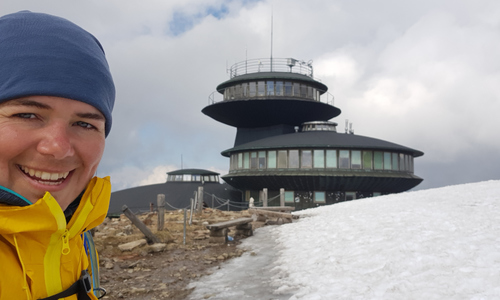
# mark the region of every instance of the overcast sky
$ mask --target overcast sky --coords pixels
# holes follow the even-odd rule
[[[331,121],[339,122],[338,131],[343,132],[346,118],[352,123],[355,134],[378,138],[423,151],[425,155],[415,160],[415,173],[425,180],[417,189],[500,178],[500,100],[500,1],[431,0],[380,0],[376,1],[336,0],[271,0],[267,1],[179,0],[125,0],[47,1],[1,0],[0,15],[25,10],[54,14],[69,19],[94,34],[104,46],[117,89],[113,125],[98,172],[99,176],[110,175],[114,190],[146,184],[164,182],[168,171],[184,168],[210,169],[224,174],[228,173],[229,161],[219,153],[233,146],[236,129],[218,122],[201,113],[216,86],[229,78],[226,67],[249,58],[269,58],[271,51],[271,27],[273,27],[273,57],[313,61],[314,75],[329,87],[342,114]]]

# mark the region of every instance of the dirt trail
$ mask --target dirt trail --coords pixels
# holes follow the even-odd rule
[[[243,237],[233,236],[234,230],[228,233],[234,240],[225,244],[217,244],[209,243],[209,232],[204,225],[242,217],[250,217],[249,211],[233,212],[205,209],[201,215],[193,215],[192,224],[187,226],[185,246],[183,237],[184,225],[184,215],[182,211],[166,212],[165,217],[165,230],[157,232],[157,217],[156,213],[143,214],[138,217],[167,245],[154,245],[144,245],[129,251],[121,251],[118,246],[131,242],[144,239],[144,235],[123,215],[118,219],[108,219],[96,229],[94,240],[100,255],[101,284],[107,291],[107,295],[102,299],[146,299],[150,300],[159,299],[185,299],[192,292],[186,288],[190,281],[208,274],[210,269],[219,265],[228,259],[242,255],[244,251],[236,247]],[[264,225],[253,222],[254,228]]]

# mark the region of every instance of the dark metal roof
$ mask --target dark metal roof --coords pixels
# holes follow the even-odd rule
[[[280,98],[267,99],[251,98],[247,100],[239,100],[223,101],[209,105],[202,109],[203,113],[218,121],[231,126],[238,127],[245,127],[250,128],[271,126],[279,124],[299,125],[305,122],[321,120],[328,120],[337,116],[341,113],[340,109],[336,107],[322,102],[310,100],[296,99],[282,97]]]
[[[221,173],[214,172],[209,170],[199,169],[179,169],[181,170],[170,171],[172,172],[167,172],[168,175],[182,175],[186,174],[199,175],[218,175]]]
[[[221,153],[224,156],[229,157],[231,153],[251,150],[270,149],[308,148],[325,148],[348,149],[363,149],[393,151],[411,154],[414,157],[422,156],[424,153],[420,151],[400,145],[382,140],[353,134],[345,134],[329,131],[307,131],[305,132],[291,133],[258,140],[237,146],[226,150]]]
[[[285,80],[302,82],[306,82],[319,90],[321,94],[322,94],[328,90],[328,87],[324,84],[315,80],[308,76],[302,74],[287,72],[255,72],[257,73],[252,73],[236,76],[218,85],[216,89],[219,93],[223,93],[225,88],[232,86],[239,83],[262,80]]]
[[[226,183],[201,184],[200,182],[182,182],[182,185],[177,182],[167,182],[165,183],[142,186],[116,191],[111,194],[111,198],[108,215],[122,214],[122,206],[126,205],[134,212],[142,212],[150,210],[150,202],[157,206],[157,194],[164,194],[167,203],[166,210],[173,210],[172,206],[177,209],[181,209],[190,206],[190,199],[194,197],[194,192],[197,192],[199,186],[204,186],[204,192],[210,195],[204,195],[204,201],[211,207],[211,193],[217,197],[233,201],[241,201],[242,197],[241,192],[235,189]]]

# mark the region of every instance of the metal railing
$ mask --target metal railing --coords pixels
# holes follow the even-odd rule
[[[308,76],[313,78],[313,73],[312,60],[307,62],[291,58],[261,58],[255,59],[247,60],[233,64],[228,70],[231,79],[236,76],[252,73],[263,72],[285,72],[296,73]]]

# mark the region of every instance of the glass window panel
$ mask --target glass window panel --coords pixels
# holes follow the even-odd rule
[[[313,155],[314,153],[314,168],[323,168],[325,167],[324,150],[314,150]]]
[[[307,86],[302,84],[299,86],[301,86],[300,89],[300,96],[304,98],[308,97],[307,96]]]
[[[267,81],[267,95],[269,96],[273,96],[275,95],[274,88],[274,82],[272,81]]]
[[[326,150],[326,168],[337,168],[337,151],[335,150]]]
[[[259,151],[258,156],[258,165],[259,169],[265,169],[266,167],[266,152],[264,151]]]
[[[372,169],[372,151],[363,151],[363,168],[368,170],[371,169]]]
[[[293,203],[294,201],[294,192],[292,191],[285,191],[285,202],[288,203]]]
[[[361,151],[356,151],[358,150],[350,152],[352,156],[351,159],[351,168],[354,169],[360,169],[361,167]]]
[[[212,182],[216,182],[216,176],[214,175],[210,175],[210,181]]]
[[[242,92],[242,96],[244,97],[248,97],[248,83],[243,83],[241,86]]]
[[[339,168],[346,169],[350,169],[350,155],[349,150],[340,150],[339,153]]]
[[[282,151],[278,151],[278,168],[287,168],[287,151],[285,150],[280,150]]]
[[[275,95],[278,96],[283,96],[283,82],[279,81],[277,81],[275,85]]]
[[[383,168],[383,152],[377,151],[375,151],[374,154],[374,169],[378,170],[382,170]]]
[[[313,96],[313,88],[309,86],[307,88],[307,98],[311,99],[315,98]]]
[[[276,151],[268,151],[268,163],[267,167],[270,168],[276,168]]]
[[[325,203],[325,192],[315,192],[314,195],[314,202],[319,203]]]
[[[285,91],[285,96],[291,96],[293,95],[292,84],[291,82],[285,82],[285,88],[284,93]]]
[[[391,153],[389,152],[384,152],[384,170],[390,170],[392,169],[391,158]]]
[[[258,91],[257,89],[258,95],[256,96],[265,96],[265,83],[264,81],[260,81],[257,83],[257,87]]]
[[[299,168],[299,151],[297,150],[290,150],[289,153],[289,168]]]
[[[250,168],[252,169],[256,169],[257,167],[257,152],[251,152],[250,157]]]
[[[238,169],[242,169],[243,167],[243,153],[238,153]]]
[[[192,181],[197,181],[197,182],[201,181],[201,176],[199,175],[192,175]]]
[[[249,97],[255,97],[257,94],[256,82],[250,82],[249,85]]]
[[[247,151],[245,154],[244,152],[243,168],[245,169],[249,169],[250,163],[249,154]]]
[[[293,96],[298,97],[300,96],[300,84],[298,83],[293,83]]]
[[[176,175],[175,181],[182,181],[183,179],[183,175]]]
[[[242,91],[241,90],[241,85],[236,85],[235,88],[235,98],[241,98]]]
[[[312,168],[312,151],[310,150],[302,150],[301,165],[302,168]]]
[[[397,170],[395,171],[399,170],[398,161],[398,154],[396,153],[392,153],[392,170]]]
[[[403,171],[405,170],[405,167],[404,154],[400,153],[399,156],[399,162],[400,170]]]

